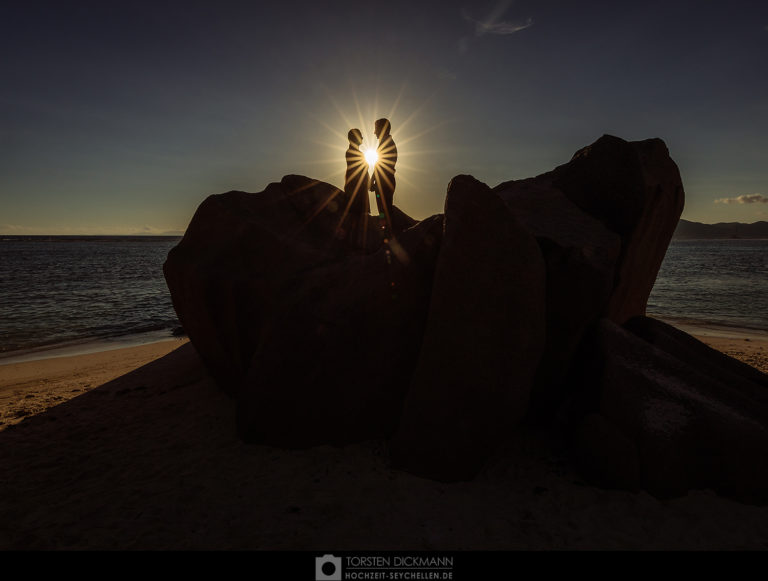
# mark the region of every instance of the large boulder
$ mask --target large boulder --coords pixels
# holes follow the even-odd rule
[[[649,295],[684,206],[684,192],[678,168],[661,139],[628,142],[617,137],[605,135],[592,144],[576,152],[570,162],[556,169],[545,177],[581,209],[604,223],[606,227],[621,237],[622,247],[613,290],[604,315],[620,324],[637,315],[644,315]]]
[[[760,371],[709,346],[681,330],[660,320],[651,317],[637,316],[626,322],[623,327],[663,351],[687,363],[699,371],[716,380],[742,392],[759,402],[768,405],[768,376]]]
[[[531,402],[533,410],[541,417],[549,417],[565,396],[564,382],[573,358],[586,331],[604,313],[613,290],[616,266],[621,247],[620,237],[601,222],[580,209],[545,177],[505,182],[492,190],[503,200],[522,227],[533,235],[539,244],[546,266],[546,344],[537,373]]]
[[[536,239],[522,227],[499,197],[484,184],[469,176],[457,176],[450,182],[445,204],[445,230],[435,273],[427,325],[419,358],[404,408],[399,428],[392,441],[392,458],[395,465],[417,474],[446,481],[473,478],[499,443],[500,438],[526,414],[535,371],[543,348],[545,327],[545,267]]]
[[[442,231],[442,216],[435,216],[419,223],[398,236],[400,258],[389,256],[386,246],[371,255],[355,255],[307,268],[278,290],[280,301],[266,320],[253,322],[261,327],[260,341],[252,355],[238,395],[237,423],[239,434],[244,441],[292,447],[303,447],[323,443],[339,444],[389,436],[395,428],[420,348],[428,309],[434,267]]]
[[[743,375],[734,372],[737,382],[723,381],[737,366],[716,366],[719,372],[713,375],[711,366],[700,367],[701,358],[690,353],[704,353],[706,346],[696,347],[690,343],[697,340],[684,336],[680,345],[672,345],[669,353],[607,319],[602,319],[594,339],[593,361],[584,380],[593,387],[594,409],[583,418],[575,433],[575,454],[585,475],[598,485],[619,488],[643,489],[659,497],[678,496],[690,490],[708,488],[727,496],[750,502],[768,502],[768,407],[761,392],[765,383],[749,385],[753,370]]]
[[[345,213],[346,193],[328,184],[300,176],[288,176],[258,194],[232,192],[208,197],[197,210],[181,242],[170,252],[163,269],[180,322],[222,390],[238,399],[238,430],[245,439],[297,446],[382,436],[385,428],[391,430],[419,350],[442,229],[441,215],[418,223],[395,208],[392,214],[392,239],[384,243],[373,218],[366,245],[358,247],[347,234],[355,230]],[[365,415],[375,411],[376,419]]]
[[[633,316],[644,314],[647,300],[683,207],[684,195],[679,172],[660,139],[632,142],[607,135],[575,153],[570,162],[533,178],[505,182],[493,188],[522,224],[539,242],[547,267],[547,343],[537,375],[532,396],[532,409],[540,418],[548,418],[570,396],[568,377],[573,360],[586,333],[603,315],[621,324]]]

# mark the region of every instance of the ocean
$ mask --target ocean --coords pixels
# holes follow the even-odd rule
[[[768,240],[727,240],[686,240],[674,241],[670,244],[647,305],[647,314],[675,324],[710,325],[768,331]]]
[[[16,355],[26,351],[43,352],[52,348],[73,347],[94,344],[119,346],[130,342],[141,343],[170,337],[179,325],[162,272],[162,266],[170,249],[178,243],[181,237],[45,236],[0,236],[0,358]]]
[[[119,346],[169,338],[179,325],[162,272],[162,266],[170,249],[178,243],[180,237],[149,237],[1,236],[0,241],[0,362],[21,356],[36,357],[65,348],[82,348],[93,344]],[[768,240],[695,240],[671,242],[648,304],[648,314],[675,323],[694,325],[712,325],[768,331]]]

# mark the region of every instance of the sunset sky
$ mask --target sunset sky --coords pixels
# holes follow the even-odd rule
[[[0,25],[0,234],[121,234],[183,231],[204,196],[234,189],[257,192],[291,172],[342,185],[347,129],[358,126],[372,145],[374,120],[389,116],[399,153],[395,204],[417,219],[442,211],[447,184],[453,175],[468,173],[492,186],[507,180],[535,176],[567,161],[576,150],[607,133],[631,140],[661,137],[679,166],[686,191],[685,219],[703,222],[768,220],[768,1],[700,1],[435,1],[279,2],[175,1],[4,1]]]

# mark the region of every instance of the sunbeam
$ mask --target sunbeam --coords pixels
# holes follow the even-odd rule
[[[439,200],[441,192],[433,187],[435,172],[441,169],[435,161],[438,155],[453,154],[450,143],[436,138],[450,120],[434,120],[434,112],[430,106],[435,93],[415,99],[407,83],[387,86],[382,79],[375,79],[364,86],[350,82],[343,91],[327,86],[321,88],[324,97],[306,112],[311,127],[315,127],[306,140],[313,145],[312,155],[305,164],[313,169],[305,173],[343,189],[349,178],[349,159],[344,163],[348,144],[347,131],[357,129],[362,137],[355,153],[367,167],[366,178],[374,181],[377,166],[387,175],[381,175],[381,183],[388,196],[388,203],[411,215],[416,207],[421,215],[437,212],[440,207],[431,207],[433,200]],[[389,119],[391,126],[390,134],[397,144],[395,168],[389,161],[375,132],[374,122],[381,118]],[[387,225],[391,224],[391,208],[381,206],[384,202],[376,197],[376,192],[366,186],[355,196],[364,196],[372,217],[382,216]],[[343,213],[347,216],[355,213],[353,202]]]

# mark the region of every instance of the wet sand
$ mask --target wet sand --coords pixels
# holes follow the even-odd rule
[[[441,484],[389,469],[385,443],[377,440],[338,448],[327,446],[292,451],[241,443],[234,434],[234,405],[208,377],[190,343],[183,339],[136,347],[42,361],[0,365],[0,549],[309,549],[313,550],[602,549],[768,549],[768,508],[740,504],[705,490],[663,502],[647,494],[602,490],[585,484],[571,468],[556,446],[540,435],[521,431],[472,483]],[[704,328],[696,335],[709,344],[768,373],[768,338],[757,333],[718,335]]]

